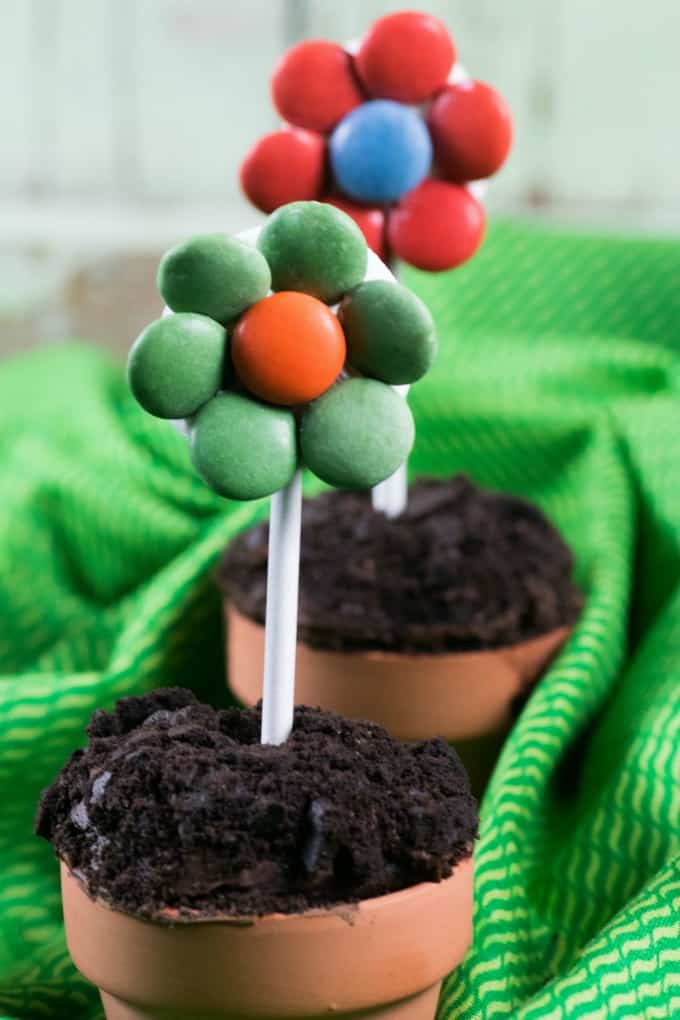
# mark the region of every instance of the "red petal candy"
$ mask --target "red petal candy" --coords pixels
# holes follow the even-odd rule
[[[455,45],[446,27],[438,18],[423,13],[406,11],[386,16],[376,21],[362,41],[356,57],[356,65],[361,82],[372,97],[387,98],[406,103],[420,103],[430,98],[445,84],[455,60]]]
[[[429,178],[405,196],[398,205],[389,212],[387,227],[388,244],[395,255],[413,266],[428,271],[441,271],[456,267],[471,257],[480,245],[485,229],[485,215],[483,207],[465,187]]]
[[[352,58],[342,47],[331,42],[308,39],[286,52],[277,64],[272,79],[272,95],[275,106],[283,118],[294,125],[327,134],[349,112],[364,101],[355,75]]]
[[[479,81],[469,81],[447,86],[434,101],[427,118],[434,146],[435,158],[442,174],[451,180],[458,182],[472,181],[488,177],[497,171],[507,158],[512,142],[512,119],[510,109],[502,96],[489,85]]]
[[[242,189],[251,202],[262,211],[268,213],[287,203],[300,200],[312,200],[318,198],[323,188],[325,164],[325,141],[321,135],[301,129],[283,129],[264,136],[250,149],[241,166],[240,177]]]
[[[332,204],[346,213],[355,221],[362,231],[368,245],[383,261],[386,255],[384,235],[385,225],[385,215],[381,208],[362,206],[335,195],[324,196],[322,201]]]

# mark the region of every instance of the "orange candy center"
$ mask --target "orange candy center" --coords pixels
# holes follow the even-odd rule
[[[247,310],[237,323],[231,339],[232,360],[238,377],[247,389],[267,402],[289,406],[306,403],[317,398],[331,386],[341,371],[345,361],[346,345],[344,334],[336,317],[325,304],[313,297],[299,292],[283,291],[262,299]]]

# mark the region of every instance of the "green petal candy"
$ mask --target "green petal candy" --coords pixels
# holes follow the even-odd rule
[[[424,303],[404,287],[386,280],[371,280],[359,284],[342,302],[339,317],[347,340],[348,362],[361,373],[394,385],[412,383],[427,373],[437,352],[437,339],[432,316]]]
[[[228,337],[223,327],[211,319],[201,315],[180,313],[162,318],[150,324],[136,340],[130,352],[128,362],[128,379],[133,395],[145,410],[158,417],[169,419],[183,418],[192,415],[220,389],[228,366]]]
[[[269,264],[272,275],[272,287],[275,291],[288,290],[302,291],[328,303],[333,303],[363,279],[367,264],[367,245],[360,229],[348,215],[333,206],[317,202],[294,202],[280,208],[269,217],[259,237],[258,246]]]
[[[209,486],[225,497],[241,500],[250,500],[267,496],[282,488],[291,480],[297,467],[296,423],[293,415],[290,411],[265,405],[233,392],[223,392],[214,397],[199,413],[194,422],[191,438],[191,456],[195,467]]]
[[[376,380],[355,378],[339,383],[307,408],[304,412],[300,428],[301,453],[305,464],[321,479],[331,485],[344,488],[369,488],[386,479],[405,461],[412,447],[415,433],[413,419],[407,402],[390,387]]]
[[[169,250],[162,258],[157,275],[158,288],[167,305],[175,312],[192,312],[206,315],[220,322],[226,323],[238,316],[249,306],[267,295],[271,282],[271,274],[265,259],[257,249],[226,234],[199,235]]]

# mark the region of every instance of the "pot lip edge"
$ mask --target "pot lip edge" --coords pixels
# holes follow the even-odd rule
[[[382,649],[357,649],[343,650],[315,647],[298,638],[297,644],[318,655],[330,655],[357,659],[362,658],[373,661],[397,662],[406,660],[419,661],[435,660],[439,662],[445,659],[465,659],[469,657],[490,656],[499,656],[503,657],[541,642],[561,639],[564,644],[574,630],[578,621],[566,623],[535,636],[513,644],[483,649],[470,649],[457,651],[433,652],[399,652]],[[225,617],[231,615],[240,621],[260,630],[264,630],[264,625],[241,610],[226,594],[223,599]]]
[[[370,913],[386,909],[388,899],[393,906],[397,899],[426,897],[442,889],[451,889],[454,882],[458,883],[467,874],[467,868],[473,869],[474,843],[469,853],[455,864],[451,875],[439,881],[423,881],[407,887],[377,896],[351,902],[340,903],[327,907],[318,907],[295,913],[272,913],[261,915],[229,915],[221,914],[193,917],[179,916],[167,919],[140,916],[118,909],[101,897],[92,897],[81,880],[63,857],[58,856],[62,876],[72,880],[79,891],[93,905],[135,922],[165,929],[182,928],[186,929],[198,925],[221,925],[236,929],[252,929],[264,923],[275,923],[282,926],[287,921],[311,921],[335,917],[351,925],[360,913]]]

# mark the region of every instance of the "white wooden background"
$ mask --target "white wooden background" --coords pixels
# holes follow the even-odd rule
[[[255,217],[238,193],[237,168],[244,151],[255,138],[276,123],[268,96],[268,79],[277,56],[289,44],[305,35],[346,39],[361,33],[376,15],[412,4],[377,0],[0,0],[0,306],[36,300],[36,287],[49,290],[67,267],[95,253],[154,251],[194,230],[247,226]],[[457,40],[460,56],[471,72],[496,84],[508,97],[516,120],[516,150],[489,193],[493,209],[624,228],[680,232],[680,134],[677,111],[680,88],[680,0],[476,0],[424,0],[423,7],[445,19]]]

